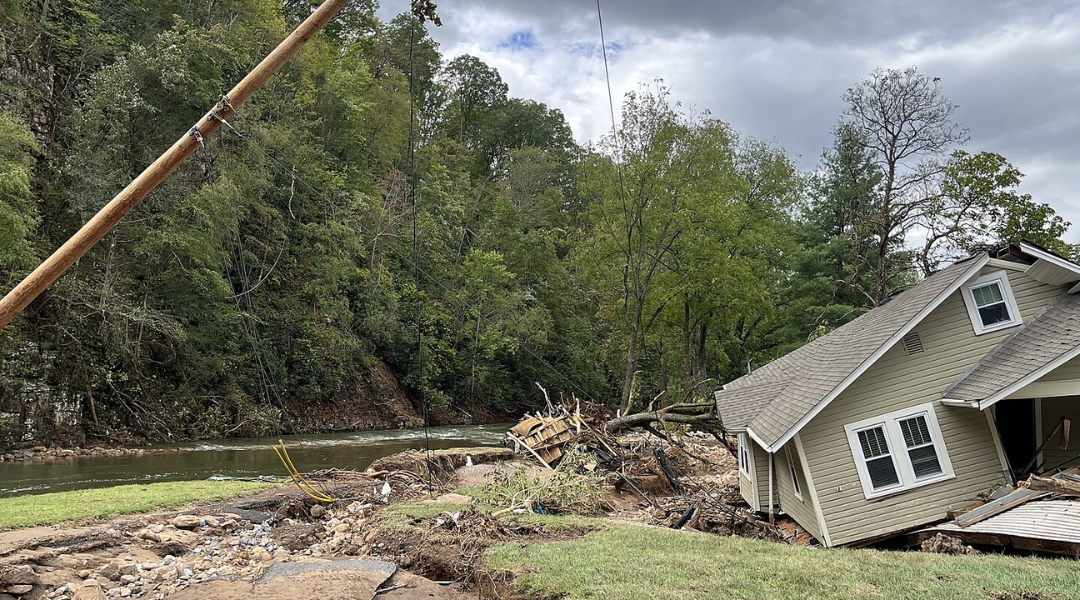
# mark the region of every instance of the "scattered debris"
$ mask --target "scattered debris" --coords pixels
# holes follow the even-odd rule
[[[952,516],[953,520],[917,530],[889,541],[890,545],[907,546],[926,545],[930,540],[943,534],[961,543],[976,546],[1014,549],[1061,555],[1080,556],[1080,493],[1080,468],[1074,467],[1060,471],[1052,470],[1046,473],[1031,476],[1016,488],[1003,494],[991,494],[993,500],[970,507]]]
[[[416,475],[426,482],[429,472],[428,467],[430,463],[432,477],[439,482],[451,479],[456,469],[464,466],[470,461],[474,464],[492,463],[512,459],[514,454],[506,448],[486,447],[478,448],[460,448],[432,450],[429,454],[423,451],[409,450],[378,459],[369,466],[366,473],[393,472],[408,472]]]
[[[607,507],[613,516],[656,525],[730,535],[740,535],[783,542],[810,544],[814,538],[794,523],[771,524],[758,518],[738,493],[737,465],[730,447],[719,438],[715,429],[704,432],[680,429],[679,441],[653,427],[666,421],[643,419],[642,433],[625,433],[617,438],[608,434],[613,422],[623,431],[633,419],[608,420],[606,414],[572,397],[572,405],[553,406],[549,400],[547,412],[526,416],[506,434],[505,443],[524,459],[533,458],[548,471],[535,475],[496,472],[486,491],[504,510],[562,511],[569,507],[584,514]],[[599,482],[598,473],[610,487],[609,497],[595,493],[584,473]],[[676,415],[680,409],[699,410],[699,406],[673,406]],[[571,469],[562,467],[572,454],[574,458]],[[623,495],[638,499],[629,503]],[[706,436],[715,438],[706,445]],[[548,399],[547,391],[538,385]]]
[[[547,470],[534,474],[525,469],[503,470],[494,471],[491,476],[491,482],[484,487],[485,499],[505,508],[494,514],[517,511],[544,513],[572,513],[582,515],[595,515],[600,513],[604,505],[603,477],[595,471],[592,454],[585,447],[575,445],[568,449],[554,470]]]
[[[978,554],[979,552],[970,546],[966,545],[959,539],[942,533],[938,533],[933,537],[922,542],[920,547],[923,552],[950,554]]]

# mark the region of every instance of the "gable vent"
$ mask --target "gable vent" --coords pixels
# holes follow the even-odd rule
[[[918,332],[911,332],[902,338],[902,342],[906,353],[909,356],[923,352],[924,350],[922,342]]]

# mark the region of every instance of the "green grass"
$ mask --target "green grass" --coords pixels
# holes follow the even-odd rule
[[[380,510],[380,515],[393,525],[401,525],[409,523],[414,519],[425,519],[435,517],[443,513],[451,513],[465,509],[468,505],[430,501],[414,501],[410,502],[390,505]]]
[[[272,484],[232,481],[219,482],[203,481],[167,482],[24,496],[0,499],[0,530],[4,530],[30,526],[54,524],[87,519],[100,519],[127,514],[134,514],[183,505],[197,501],[218,501],[228,499]]]
[[[898,600],[1020,598],[1020,592],[1039,592],[1043,600],[1080,599],[1080,587],[1077,583],[1078,561],[1071,559],[1046,559],[995,555],[953,556],[912,552],[802,548],[761,541],[594,521],[599,530],[581,539],[524,546],[507,543],[490,551],[490,566],[499,569],[518,569],[515,584],[521,592],[543,598],[692,600],[697,599],[834,599],[877,598]]]

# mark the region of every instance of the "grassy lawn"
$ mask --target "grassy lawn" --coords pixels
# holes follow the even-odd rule
[[[577,540],[529,545],[510,544],[497,547],[489,553],[492,568],[519,569],[515,583],[520,591],[543,598],[599,599],[790,599],[794,600],[876,598],[921,600],[942,599],[1039,598],[1043,600],[1080,599],[1079,564],[1076,560],[1027,558],[996,555],[954,556],[913,552],[885,552],[866,550],[814,550],[759,541],[626,525],[603,523],[600,530]],[[1024,596],[1022,592],[1042,594]]]
[[[273,484],[232,481],[219,482],[203,481],[167,482],[142,485],[129,485],[107,488],[22,496],[10,498],[0,498],[0,530],[39,525],[53,524],[77,520],[106,518],[118,515],[142,513],[165,508],[174,507],[197,501],[220,501]]]

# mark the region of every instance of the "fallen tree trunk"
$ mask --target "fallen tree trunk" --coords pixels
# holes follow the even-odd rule
[[[1066,479],[1039,477],[1041,476],[1033,475],[1026,482],[1026,487],[1033,490],[1044,491],[1070,496],[1080,496],[1080,482],[1071,481]]]
[[[632,414],[609,420],[606,424],[607,433],[612,434],[631,428],[653,429],[655,424],[663,425],[667,423],[684,425],[688,425],[695,429],[719,436],[725,433],[723,426],[715,411],[715,404],[711,403],[686,403],[673,405],[661,409]]]

